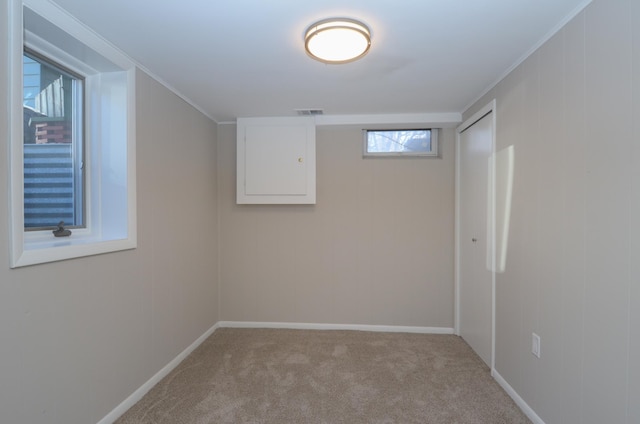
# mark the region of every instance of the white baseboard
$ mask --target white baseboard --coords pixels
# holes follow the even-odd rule
[[[298,323],[276,322],[251,322],[229,321],[219,321],[164,367],[96,424],[111,424],[135,404],[155,385],[168,374],[207,338],[219,328],[263,328],[286,329],[331,330],[350,330],[376,332],[397,332],[431,334],[453,334],[454,329],[446,327],[391,326],[369,325],[331,324]]]
[[[234,321],[220,321],[217,325],[221,328],[262,328],[285,329],[325,330],[350,330],[376,332],[398,332],[411,333],[434,334],[453,334],[454,329],[447,327],[430,327],[408,326],[396,326],[341,324],[327,324],[305,323],[281,322],[256,322]]]
[[[534,424],[545,424],[544,422],[534,411],[519,395],[507,382],[494,368],[491,373],[494,378],[499,384],[507,393],[514,401],[518,406],[533,423]]]
[[[111,424],[122,415],[136,403],[154,386],[163,378],[167,375],[205,340],[220,326],[218,322],[208,330],[164,367],[121,403],[107,415],[96,424]]]

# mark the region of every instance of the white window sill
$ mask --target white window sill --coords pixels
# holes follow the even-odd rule
[[[83,235],[74,233],[69,237],[54,237],[49,230],[47,237],[46,232],[38,232],[35,234],[25,234],[24,241],[24,250],[13,260],[13,267],[19,267],[94,255],[136,248],[136,240],[124,239],[105,240],[89,234]]]

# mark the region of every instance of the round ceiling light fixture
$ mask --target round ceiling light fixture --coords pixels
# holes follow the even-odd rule
[[[305,49],[310,56],[319,61],[330,64],[338,64],[350,62],[358,59],[365,55],[369,50],[371,43],[371,38],[369,28],[364,24],[356,20],[345,18],[332,18],[316,22],[309,27],[305,34]]]

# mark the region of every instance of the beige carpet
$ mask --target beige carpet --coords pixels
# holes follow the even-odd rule
[[[367,423],[461,423],[515,424],[530,422],[508,396],[490,376],[488,368],[463,340],[456,336],[374,332],[254,329],[226,329],[219,329],[115,423],[192,424],[235,423]]]

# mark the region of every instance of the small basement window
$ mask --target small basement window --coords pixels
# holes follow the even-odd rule
[[[57,227],[58,222],[63,221],[67,227],[78,228],[85,227],[84,215],[83,158],[83,92],[84,78],[44,57],[26,50],[23,56],[23,93],[24,187],[24,228],[31,231]]]
[[[415,156],[438,157],[437,129],[404,129],[402,130],[364,130],[364,157],[387,156]]]

